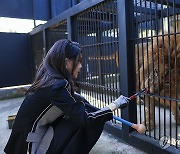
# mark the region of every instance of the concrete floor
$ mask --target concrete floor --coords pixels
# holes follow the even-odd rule
[[[3,154],[4,153],[3,150],[6,143],[9,137],[11,131],[12,130],[8,128],[8,124],[7,119],[9,115],[13,115],[16,114],[19,108],[19,107],[23,100],[23,98],[15,98],[17,99],[13,99],[0,101],[0,154]]]
[[[90,154],[137,154],[135,153],[141,154],[145,154],[145,153],[131,146],[116,139],[111,135],[105,132],[103,132],[100,138],[92,150],[91,150]],[[11,132],[11,129],[8,128],[8,124],[7,119],[9,115],[13,115],[17,113],[18,109],[24,98],[14,98],[16,99],[12,99],[0,101],[0,154],[4,154],[3,150],[5,146]]]

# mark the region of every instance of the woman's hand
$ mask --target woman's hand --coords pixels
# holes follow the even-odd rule
[[[117,108],[121,108],[127,106],[127,103],[131,100],[129,98],[122,95],[120,95],[120,97],[114,101],[113,102],[115,105],[116,103]]]
[[[122,95],[110,104],[108,106],[111,110],[112,111],[117,110],[115,109],[121,108],[127,106],[127,105],[130,100],[129,98]]]

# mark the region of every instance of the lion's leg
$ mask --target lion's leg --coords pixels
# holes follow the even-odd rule
[[[175,120],[178,125],[180,125],[180,102],[178,102],[172,101],[171,104],[171,110]],[[177,103],[177,104],[176,105],[176,103]]]
[[[151,97],[146,96],[145,99],[145,116],[146,120],[145,118],[146,126],[147,130],[150,130],[154,128],[154,126],[155,120],[154,122],[155,118],[154,120],[155,110],[155,104],[154,99],[150,96]]]

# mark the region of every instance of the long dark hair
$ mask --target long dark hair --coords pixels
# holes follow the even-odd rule
[[[77,42],[73,42],[69,40],[65,39],[63,39],[58,41],[51,47],[41,64],[38,70],[34,81],[31,86],[28,90],[26,94],[30,92],[33,92],[43,87],[46,87],[53,84],[58,78],[63,78],[67,80],[71,85],[72,87],[73,83],[72,75],[66,68],[65,59],[67,58],[73,60],[73,70],[77,65],[78,63],[81,58],[81,50],[80,46]]]

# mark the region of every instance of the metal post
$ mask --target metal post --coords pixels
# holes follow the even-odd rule
[[[72,25],[73,21],[72,23],[72,19],[69,15],[69,17],[67,17],[67,27],[68,39],[71,40],[72,40],[72,28],[73,26]]]
[[[34,1],[35,0],[32,0],[32,11],[34,24],[34,27],[36,27],[36,20],[35,13],[35,9],[34,4],[35,6]]]
[[[120,84],[121,94],[128,96],[132,95],[135,91],[135,65],[133,41],[132,42],[133,34],[133,0],[117,0],[118,17],[119,37],[118,39],[119,43],[119,53],[120,73]],[[131,102],[128,107],[122,110],[122,118],[123,118],[136,124],[137,120],[136,114],[137,116],[136,104],[133,102]],[[128,135],[132,130],[130,127],[126,126],[123,123],[122,128],[123,134],[122,136],[124,140],[128,139]]]
[[[44,58],[47,53],[47,52],[46,49],[47,51],[46,44],[46,31],[47,30],[43,29],[43,50]]]

